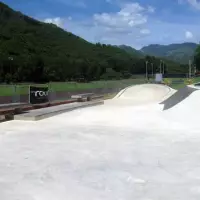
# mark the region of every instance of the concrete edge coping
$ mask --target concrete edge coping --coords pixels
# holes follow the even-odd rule
[[[165,86],[168,90],[168,92],[165,96],[164,94],[162,101],[161,99],[161,102],[165,99],[169,97],[174,94],[177,90],[174,89],[166,85],[163,85],[164,88]],[[134,87],[140,85],[145,85],[143,84],[135,84],[137,85],[132,85],[125,88],[118,93],[114,98],[114,99],[118,98],[122,95],[123,95],[124,92],[127,92],[125,91],[132,87]],[[149,83],[145,83],[146,86],[146,84],[151,85],[161,85],[163,84]]]
[[[36,121],[51,117],[62,113],[71,111],[82,108],[99,105],[105,104],[103,100],[94,100],[96,101],[84,102],[71,105],[69,103],[68,106],[63,106],[65,105],[60,106],[60,109],[58,106],[53,106],[54,108],[53,112],[51,109],[53,107],[48,108],[44,108],[36,110],[34,110],[34,112],[25,113],[17,115],[14,115],[14,120],[34,121]],[[44,113],[41,114],[42,109],[43,110],[46,109]],[[59,110],[54,109],[57,107],[58,109]]]

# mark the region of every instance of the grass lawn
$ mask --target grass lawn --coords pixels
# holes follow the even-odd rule
[[[30,85],[41,86],[49,86],[50,91],[77,91],[95,88],[123,88],[132,85],[146,83],[145,78],[136,78],[134,79],[117,80],[109,81],[98,81],[87,83],[66,82],[52,82],[48,84],[32,84]],[[21,94],[21,95],[30,93],[29,92],[29,85],[31,84],[18,84],[14,85],[0,85],[0,96],[11,96],[15,94],[17,95]],[[169,78],[170,82],[176,80],[184,80],[184,82],[182,83],[178,83],[170,84],[170,88],[171,87],[175,89],[179,89],[185,86],[186,86],[185,80],[186,82],[187,78]],[[199,82],[200,82],[200,77],[196,77],[192,79],[194,83]]]
[[[49,86],[49,90],[52,91],[74,91],[90,89],[97,88],[120,88],[125,87],[131,85],[144,83],[145,81],[146,80],[141,78],[139,79],[129,79],[123,80],[103,81],[98,81],[87,83],[64,82],[54,82],[47,84],[31,84],[32,86],[34,85],[37,86]],[[18,84],[14,85],[0,85],[0,96],[10,96],[15,94],[19,95],[19,94],[23,95],[24,94],[28,94],[29,90],[29,86],[30,84]]]
[[[170,82],[174,81],[183,80],[183,82],[181,83],[173,83],[169,85],[171,87],[177,90],[186,86],[187,85],[186,82],[187,78],[167,78]],[[193,83],[195,83],[200,82],[200,77],[193,77],[195,78],[191,78]]]
[[[117,94],[118,93],[114,93],[112,94],[108,94],[104,96],[104,100],[106,100],[114,98]]]

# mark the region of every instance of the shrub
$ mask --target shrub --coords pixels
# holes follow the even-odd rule
[[[172,82],[170,79],[164,79],[163,84],[164,82],[164,84],[169,86]]]
[[[186,79],[185,84],[188,85],[194,84],[194,80],[192,79]]]

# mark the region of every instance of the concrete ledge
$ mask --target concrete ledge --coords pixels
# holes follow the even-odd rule
[[[0,109],[10,108],[14,108],[12,107],[16,108],[24,106],[25,106],[29,103],[11,103],[7,104],[0,104]]]
[[[104,103],[104,101],[100,100],[97,100],[93,101],[77,103],[66,104],[62,105],[49,107],[35,110],[32,110],[27,113],[25,113],[17,115],[14,116],[14,120],[32,121],[42,120],[43,119],[51,117],[56,115],[61,114],[65,112],[68,112],[77,109],[94,106],[99,105],[105,104]]]
[[[86,94],[82,94],[72,95],[71,98],[73,99],[77,99],[78,103],[79,102],[91,101],[92,99],[92,95],[93,97],[94,93],[84,93]]]
[[[86,98],[90,96],[90,97],[94,95],[94,93],[82,93],[84,94],[80,94],[72,95],[71,98],[73,99]]]
[[[22,110],[29,105],[26,103],[12,103],[10,104],[1,104],[0,107],[0,115],[13,114],[20,114],[20,111],[22,114]]]

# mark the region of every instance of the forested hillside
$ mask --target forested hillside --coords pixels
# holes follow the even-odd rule
[[[189,43],[174,44],[166,45],[158,45],[160,44],[151,45],[144,47],[140,50],[145,54],[148,54],[154,56],[160,57],[164,57],[167,59],[169,59],[180,63],[187,64],[190,59],[193,59],[195,51],[198,45],[195,43],[191,43],[187,42]]]
[[[121,45],[117,47],[119,47],[119,48],[124,50],[128,53],[136,57],[140,58],[144,58],[145,57],[145,53],[144,55],[140,50],[137,50],[129,46],[125,45]]]
[[[146,58],[140,58],[129,53],[122,49],[110,45],[98,44],[93,44],[88,42],[83,39],[52,24],[48,24],[40,22],[13,10],[3,3],[0,3],[0,82],[17,82],[32,81],[36,82],[55,81],[61,81],[83,79],[88,81],[93,80],[97,80],[101,78],[107,79],[116,78],[126,78],[135,73],[145,73],[145,64]],[[167,72],[174,73],[186,72],[186,67],[174,62],[169,61],[165,61]],[[153,57],[147,57],[148,60],[158,67],[160,60]]]
[[[200,45],[199,45],[196,50],[195,53],[194,59],[194,63],[196,67],[198,70],[199,72],[200,70]]]

